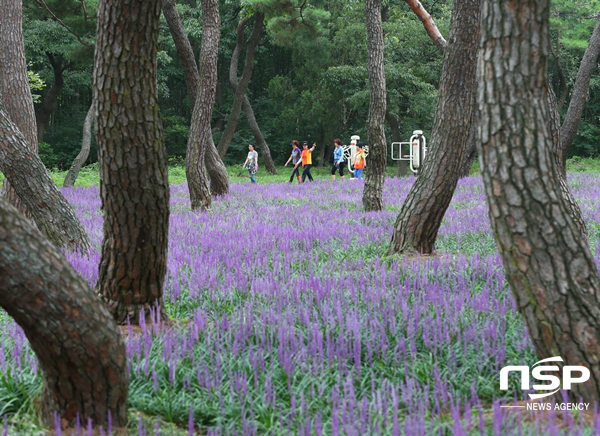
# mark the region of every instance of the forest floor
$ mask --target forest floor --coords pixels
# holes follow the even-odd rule
[[[523,400],[519,379],[512,374],[507,392],[499,389],[499,370],[506,365],[532,365],[537,359],[502,273],[502,266],[490,228],[481,178],[471,177],[461,180],[440,230],[436,250],[442,255],[426,259],[398,259],[385,256],[395,218],[415,178],[388,178],[384,191],[384,212],[362,213],[361,182],[331,183],[327,169],[314,171],[318,181],[304,186],[284,183],[290,175],[287,170],[267,183],[231,183],[231,194],[214,202],[212,212],[190,212],[183,168],[170,168],[171,211],[165,305],[174,326],[150,325],[135,329],[123,328],[130,368],[130,434],[189,435],[190,416],[194,434],[347,435],[430,435],[597,434],[600,429],[600,415],[593,409],[589,413],[504,410],[501,405]],[[45,433],[38,416],[42,377],[22,330],[0,310],[0,416],[6,416],[6,434],[31,436]],[[89,258],[67,255],[76,270],[93,286],[97,279],[102,233],[102,225],[97,170],[86,168],[81,176],[82,185],[63,190],[92,239],[93,249]],[[591,250],[600,265],[600,209],[597,204],[600,187],[600,166],[592,160],[569,162],[569,182],[587,223]],[[586,173],[573,173],[574,168],[584,169]],[[52,172],[58,181],[65,175]]]

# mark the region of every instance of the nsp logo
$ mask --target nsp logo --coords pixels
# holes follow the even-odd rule
[[[541,360],[535,363],[531,372],[535,379],[541,381],[549,381],[550,384],[541,385],[537,384],[532,386],[534,390],[539,391],[553,391],[552,392],[537,394],[528,394],[531,399],[540,399],[551,395],[558,391],[561,387],[561,380],[558,376],[544,373],[561,370],[557,365],[544,366],[536,366],[542,363],[551,362],[564,362],[560,356],[553,357]],[[583,383],[590,379],[590,372],[588,368],[580,366],[563,365],[562,385],[562,389],[566,390],[570,390],[573,383]],[[504,366],[500,372],[500,390],[508,390],[508,376],[511,371],[521,373],[521,390],[529,390],[529,384],[530,366]],[[574,377],[574,373],[577,373],[578,377]]]

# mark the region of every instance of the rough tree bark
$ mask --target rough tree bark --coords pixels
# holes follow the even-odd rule
[[[160,20],[161,0],[133,0],[127,1],[105,0],[99,2],[94,80],[94,88],[97,107],[95,129],[99,152],[100,188],[104,218],[104,235],[97,287],[117,323],[138,322],[140,313],[149,318],[151,308],[158,306],[164,319],[162,300],[166,262],[169,214],[169,190],[166,153],[163,141],[157,94],[157,40]]]
[[[560,114],[557,105],[557,100],[549,82],[547,86],[548,91],[547,95],[548,113],[548,131],[552,146],[551,151],[552,160],[555,165],[558,180],[565,202],[576,225],[581,233],[587,237],[587,232],[585,223],[579,207],[567,183],[566,172],[563,172],[561,143],[560,136]]]
[[[43,386],[42,415],[46,423],[51,425],[54,421],[54,412],[59,413],[63,426],[75,426],[77,418],[84,422],[90,417],[94,425],[106,426],[109,410],[112,418],[113,426],[125,426],[127,419],[127,401],[129,380],[126,351],[122,337],[106,308],[57,248],[52,245],[4,199],[0,197],[0,306],[6,310],[23,329],[38,359],[44,379]]]
[[[399,123],[396,117],[389,112],[389,110],[386,110],[385,118],[390,128],[392,135],[392,142],[402,142]],[[403,177],[407,176],[408,172],[408,162],[400,159],[397,163],[397,177]]]
[[[587,97],[591,76],[596,67],[598,57],[600,53],[600,15],[599,13],[595,27],[581,62],[577,77],[574,86],[566,116],[563,122],[560,135],[561,143],[561,171],[566,178],[566,163],[568,151],[577,133],[578,128],[583,110]]]
[[[211,120],[215,100],[217,80],[217,63],[220,34],[220,20],[218,0],[202,0],[202,13],[203,31],[200,57],[201,61],[200,76],[203,85],[194,106],[186,156],[186,171],[192,211],[200,208],[205,211],[211,207],[211,200],[205,168],[203,163],[207,148],[212,144]]]
[[[198,91],[200,84],[200,77],[193,50],[184,29],[183,24],[177,10],[175,0],[165,0],[163,3],[163,12],[176,47],[177,52],[181,62],[190,100],[193,106],[197,99]],[[229,178],[226,168],[218,154],[216,147],[211,139],[209,148],[207,148],[204,162],[210,179],[210,191],[213,196],[227,195],[229,191]]]
[[[426,30],[440,51],[443,52],[447,45],[447,43],[440,32],[429,13],[426,11],[418,0],[405,0],[406,2],[421,21]]]
[[[22,1],[10,0],[0,0],[0,39],[1,43],[0,48],[0,91],[3,95],[7,112],[12,120],[25,137],[26,142],[33,152],[37,154],[38,146],[34,107],[28,80],[22,25]],[[25,205],[16,192],[11,186],[8,178],[6,178],[2,190],[4,195],[17,209],[31,219],[31,216]]]
[[[90,242],[84,229],[75,214],[71,206],[62,194],[52,179],[37,153],[32,150],[23,135],[8,115],[0,91],[0,169],[26,208],[30,213],[31,218],[52,243],[59,247],[65,247],[70,250],[87,252],[90,247]]]
[[[432,133],[428,152],[423,165],[423,169],[409,193],[396,220],[389,253],[430,254],[434,251],[434,246],[438,231],[459,179],[468,141],[471,123],[477,66],[477,51],[479,36],[481,0],[456,0],[453,4],[449,42],[445,50]]]
[[[459,171],[459,178],[468,177],[474,161],[477,156],[477,147],[479,119],[479,112],[476,107],[477,101],[477,81],[474,84],[474,91],[472,95],[472,111],[470,131],[468,139],[468,144],[466,149],[464,158]]]
[[[378,211],[383,209],[383,187],[385,179],[385,173],[387,158],[387,147],[384,129],[384,125],[386,109],[386,84],[384,70],[384,40],[381,15],[382,0],[366,0],[366,18],[368,53],[368,71],[370,94],[370,102],[367,131],[369,150],[368,168],[365,179],[362,202],[365,211]]]
[[[586,401],[600,401],[600,277],[588,245],[571,216],[560,189],[557,171],[551,155],[552,146],[548,131],[547,76],[549,41],[549,0],[484,0],[482,27],[483,68],[479,80],[480,135],[479,148],[484,184],[492,227],[510,286],[518,308],[526,324],[539,359],[561,355],[565,365],[583,365],[590,369],[591,379],[584,383],[574,383],[570,392],[575,399],[581,397]]]
[[[95,105],[93,100],[86,116],[83,127],[82,143],[81,150],[74,160],[63,182],[63,187],[73,187],[75,182],[82,167],[86,161],[89,155],[91,145],[92,133],[92,125],[95,112]]]
[[[58,105],[58,96],[64,84],[63,73],[69,66],[69,64],[63,65],[64,61],[61,55],[57,55],[47,52],[46,54],[52,67],[54,76],[54,82],[44,99],[41,110],[36,115],[36,119],[37,139],[38,143],[43,142],[44,134],[46,126],[52,114]]]

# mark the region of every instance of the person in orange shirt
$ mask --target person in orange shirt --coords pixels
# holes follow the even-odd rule
[[[357,179],[362,180],[362,174],[365,164],[366,154],[363,149],[362,143],[358,142],[356,145],[356,151],[354,161],[354,175]]]
[[[312,166],[312,150],[313,152],[317,144],[313,143],[313,148],[308,149],[308,141],[303,141],[302,161],[303,166],[302,183],[304,183],[307,176],[311,182],[313,182],[313,178],[311,174],[310,170]]]

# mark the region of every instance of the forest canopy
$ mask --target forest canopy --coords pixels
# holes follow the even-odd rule
[[[261,7],[265,12],[265,22],[256,51],[253,73],[246,93],[252,105],[257,120],[276,164],[281,165],[287,160],[290,139],[305,140],[329,146],[334,137],[348,143],[352,134],[365,139],[369,106],[365,14],[362,3],[350,0],[328,2],[312,1],[300,20],[280,6],[269,9],[270,1],[252,0],[248,1],[220,1],[221,41],[219,48],[217,93],[212,123],[214,142],[218,143],[227,123],[234,95],[229,82],[229,65],[236,42],[236,27],[240,17],[252,15],[254,8]],[[48,168],[68,169],[81,147],[81,132],[92,98],[93,47],[95,39],[97,1],[75,1],[47,0],[45,9],[34,0],[24,1],[24,29],[27,59],[39,130],[43,130],[39,153]],[[442,59],[441,54],[423,28],[422,24],[404,1],[390,0],[383,3],[382,18],[385,35],[385,69],[389,115],[396,119],[401,139],[406,141],[415,129],[423,130],[427,136],[431,131]],[[580,63],[595,23],[599,2],[579,2],[561,0],[553,2],[551,17],[551,33],[554,56],[550,58],[550,79],[557,97],[562,97],[561,114],[565,116]],[[192,112],[181,63],[166,22],[162,16],[159,38],[158,67],[159,101],[165,141],[170,161],[175,163],[184,161]],[[593,75],[578,134],[570,150],[570,156],[598,156],[600,148],[600,79]],[[198,56],[202,36],[201,11],[197,1],[180,1],[177,6],[194,51]],[[248,142],[254,139],[246,118],[242,112],[224,162],[230,164],[243,160]],[[434,19],[442,34],[447,36],[452,2],[426,1],[421,2]],[[319,147],[316,164],[329,164],[331,147]],[[87,164],[97,162],[97,151],[94,138]],[[386,122],[386,135],[389,143],[394,136]],[[250,36],[253,26],[245,26],[245,40]]]

